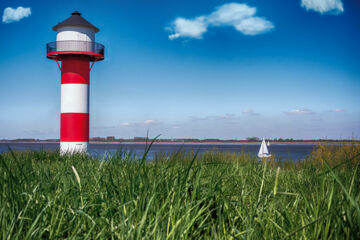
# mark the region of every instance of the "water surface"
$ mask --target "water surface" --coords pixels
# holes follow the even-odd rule
[[[202,153],[205,151],[232,152],[237,152],[235,153],[244,152],[256,156],[260,147],[261,142],[257,143],[154,143],[149,152],[148,156],[151,160],[156,152],[165,152],[167,153],[177,151],[192,151]],[[272,143],[268,148],[270,153],[275,155],[276,159],[281,160],[288,159],[297,160],[301,160],[305,159],[307,155],[311,154],[311,153],[318,143]],[[138,156],[142,156],[146,145],[145,143],[134,143],[89,143],[89,152],[93,155],[102,157],[105,154],[112,154],[119,150],[131,152]],[[59,143],[0,143],[0,153],[8,150],[9,147],[15,150],[54,150],[59,148]]]

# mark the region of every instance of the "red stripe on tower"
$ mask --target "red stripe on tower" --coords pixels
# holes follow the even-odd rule
[[[63,142],[88,142],[89,140],[89,114],[87,113],[61,113],[61,124],[60,128],[61,140]]]
[[[66,55],[62,58],[61,77],[61,84],[75,83],[84,84],[89,84],[89,66],[90,58],[86,56],[82,55]]]

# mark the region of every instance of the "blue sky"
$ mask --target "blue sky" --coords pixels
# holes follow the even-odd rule
[[[55,40],[56,34],[51,27],[70,16],[71,11],[78,10],[88,20],[100,29],[95,39],[106,46],[105,60],[96,64],[91,72],[90,109],[90,136],[114,136],[122,138],[145,136],[148,128],[151,136],[162,134],[161,138],[201,138],[242,139],[251,136],[271,138],[349,138],[353,135],[360,139],[360,31],[360,2],[351,0],[247,1],[220,1],[216,0],[182,1],[169,0],[165,1],[69,1],[25,1],[1,0],[0,7],[2,15],[0,44],[2,53],[0,60],[0,138],[58,138],[60,122],[60,72],[55,62],[46,59],[45,44]]]

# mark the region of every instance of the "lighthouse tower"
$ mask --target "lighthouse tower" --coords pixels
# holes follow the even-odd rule
[[[52,29],[57,32],[56,42],[51,42],[47,44],[47,58],[51,59],[56,61],[61,71],[61,112],[60,135],[60,153],[86,152],[88,147],[89,137],[89,74],[92,67],[96,61],[100,61],[104,59],[104,45],[95,42],[95,34],[100,30],[83,18],[79,12],[75,11],[70,17],[54,26]]]

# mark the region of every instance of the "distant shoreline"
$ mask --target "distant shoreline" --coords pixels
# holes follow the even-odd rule
[[[248,144],[249,143],[261,143],[261,141],[156,141],[152,144],[195,144],[193,143],[202,144],[214,144],[231,143],[235,144],[244,143]],[[320,143],[353,143],[360,144],[360,140],[311,140],[307,141],[270,141],[270,143],[283,143],[287,144],[294,143],[313,143],[311,144]],[[148,142],[144,141],[89,141],[89,143],[110,144],[142,144],[151,143],[151,138]],[[44,140],[30,141],[5,140],[4,140],[0,140],[0,143],[20,143],[24,144],[29,143],[60,143],[60,141],[48,141]]]

